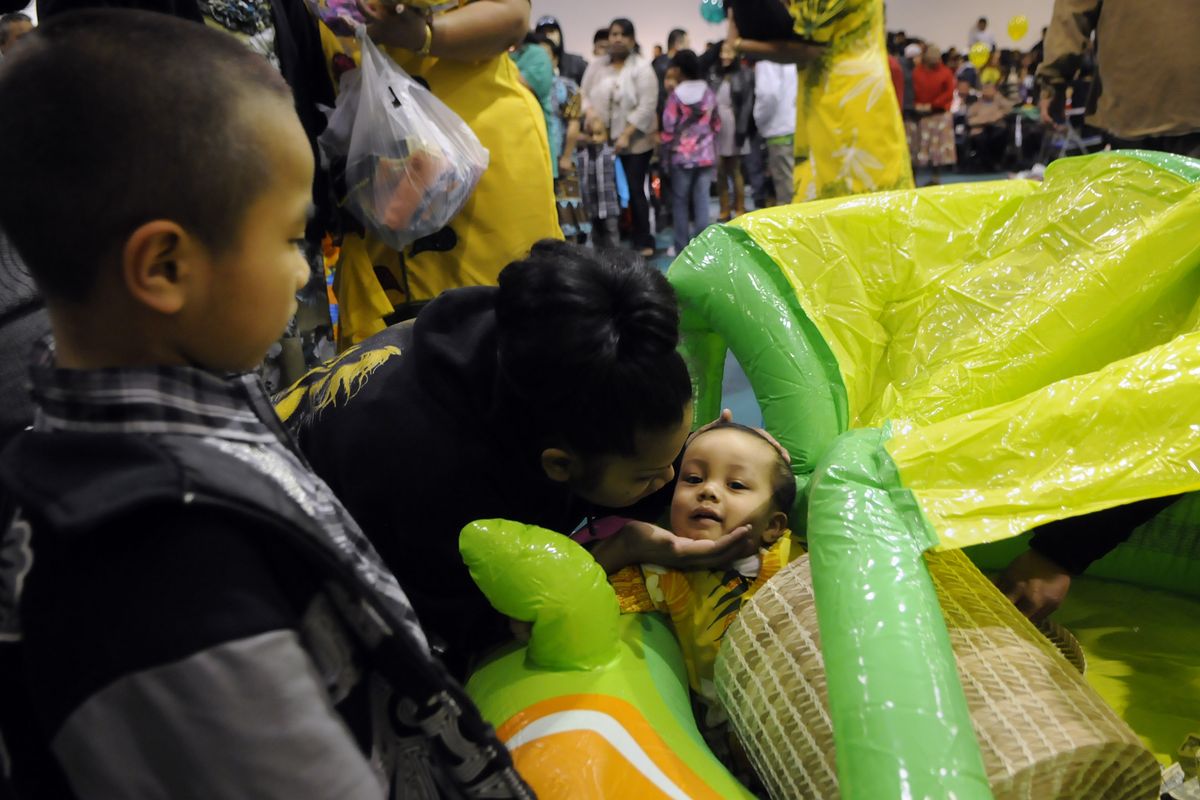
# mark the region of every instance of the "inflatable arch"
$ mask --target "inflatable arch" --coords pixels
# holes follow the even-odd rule
[[[673,264],[668,275],[682,305],[683,348],[696,383],[697,420],[717,416],[725,354],[732,351],[750,380],[767,426],[790,451],[801,492],[792,527],[807,537],[840,796],[857,800],[910,797],[990,798],[993,794],[962,686],[928,553],[969,550],[981,562],[997,566],[1019,534],[1040,524],[1146,498],[1189,495],[1200,482],[1200,162],[1159,154],[1125,151],[1054,162],[1042,184],[1019,181],[937,187],[815,202],[758,212],[703,232]],[[712,755],[695,729],[677,645],[657,615],[618,616],[614,593],[596,563],[564,536],[493,520],[467,526],[459,544],[477,583],[501,613],[534,623],[529,645],[513,645],[477,670],[467,687],[512,750],[519,770],[546,797],[748,797]],[[1186,497],[1092,568],[1091,573],[1161,590],[1194,613],[1200,609],[1200,546],[1195,499]],[[1200,666],[1181,667],[1180,692],[1199,721]],[[1137,745],[1140,776],[1127,796],[1145,796],[1154,761]]]
[[[789,449],[806,499],[794,512],[793,525],[807,533],[842,797],[853,798],[918,796],[991,797],[924,554],[1007,540],[1037,525],[1147,498],[1187,494],[1200,486],[1200,162],[1157,153],[1123,152],[1057,161],[1040,184],[1018,181],[948,186],[816,202],[755,213],[703,233],[668,272],[684,312],[685,348],[696,383],[698,419],[716,416],[726,351],[732,351],[750,380],[767,426]],[[1184,595],[1200,596],[1200,535],[1177,519],[1175,525],[1151,523],[1090,572]],[[1200,674],[1193,668],[1181,689],[1195,721],[1200,720]],[[1189,497],[1167,512],[1186,517],[1195,504]],[[994,567],[1003,555],[994,550],[979,557]],[[923,668],[896,673],[896,664],[921,664]]]

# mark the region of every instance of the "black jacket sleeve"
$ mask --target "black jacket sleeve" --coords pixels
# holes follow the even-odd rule
[[[1129,538],[1133,530],[1151,519],[1176,500],[1178,495],[1141,501],[1051,523],[1037,529],[1030,541],[1030,548],[1053,561],[1073,575],[1080,575],[1095,561],[1103,557]]]

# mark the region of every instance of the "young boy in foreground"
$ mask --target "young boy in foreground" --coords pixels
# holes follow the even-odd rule
[[[32,365],[38,422],[0,455],[0,480],[22,509],[4,537],[0,589],[0,651],[19,681],[2,687],[4,735],[19,796],[158,798],[352,798],[476,796],[531,797],[490,728],[432,654],[406,598],[345,509],[299,457],[251,371],[284,329],[309,271],[300,252],[311,194],[313,159],[286,84],[270,65],[231,36],[164,15],[106,10],[65,14],[46,24],[0,67],[0,104],[24,110],[19,124],[0,125],[0,220],[45,296],[53,331]]]

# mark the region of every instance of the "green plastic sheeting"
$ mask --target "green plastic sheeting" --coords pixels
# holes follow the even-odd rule
[[[846,398],[836,360],[820,331],[808,320],[788,282],[768,255],[743,231],[727,226],[711,226],[674,262],[668,276],[682,300],[681,343],[695,383],[697,401],[696,420],[714,419],[720,412],[722,374],[727,349],[735,353],[745,369],[759,377],[753,387],[764,416],[764,426],[788,444],[795,473],[806,478],[836,436],[846,429],[848,422]]]
[[[1053,618],[1075,635],[1087,659],[1087,680],[1133,729],[1160,762],[1166,764],[1179,758],[1178,749],[1189,734],[1200,734],[1200,628],[1195,622],[1200,618],[1200,599],[1114,582],[1086,577],[1074,580],[1070,593]]]
[[[922,554],[934,541],[919,535],[926,528],[910,495],[902,489],[882,444],[885,434],[876,429],[859,429],[837,439],[818,468],[810,490],[809,548],[837,759],[840,794],[846,800],[918,797],[991,798],[991,792],[935,591]]]
[[[852,800],[926,796],[986,797],[988,792],[936,598],[917,556],[927,547],[959,547],[1014,536],[1027,527],[1134,500],[1200,489],[1200,224],[1200,161],[1134,151],[1060,160],[1051,165],[1042,184],[1020,181],[939,187],[815,202],[752,213],[698,236],[667,273],[683,308],[684,351],[694,370],[700,419],[719,409],[721,367],[728,347],[750,379],[767,428],[792,452],[798,481],[811,483],[795,512],[813,550],[814,587],[829,684],[841,793]],[[1197,554],[1160,542],[1156,552],[1112,568],[1136,579],[1171,574],[1176,586],[1196,575]]]

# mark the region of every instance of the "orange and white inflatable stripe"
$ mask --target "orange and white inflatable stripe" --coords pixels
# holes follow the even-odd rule
[[[634,705],[610,695],[578,694],[552,698],[523,709],[498,728],[498,734],[512,753],[517,770],[542,798],[669,798],[673,800],[722,800],[663,740]]]

